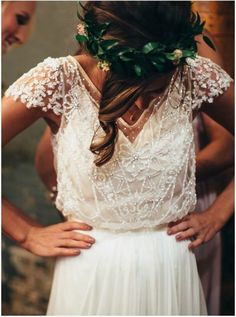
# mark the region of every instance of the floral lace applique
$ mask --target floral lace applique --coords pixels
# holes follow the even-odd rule
[[[26,105],[27,108],[32,108],[41,107],[43,111],[52,110],[57,116],[63,113],[64,80],[64,75],[62,71],[62,59],[58,58],[53,58],[49,57],[26,73],[21,76],[18,80],[9,87],[5,93],[6,97],[12,97],[16,100],[19,100]]]
[[[192,109],[199,109],[203,102],[213,103],[215,97],[216,97],[223,93],[230,85],[233,80],[221,67],[213,62],[209,59],[204,57],[197,56],[197,58],[195,59],[188,58],[187,61],[188,65],[190,65],[191,74],[191,78],[193,81],[193,98]]]

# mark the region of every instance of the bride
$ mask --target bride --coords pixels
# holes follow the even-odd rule
[[[167,235],[168,224],[184,217],[195,208],[195,156],[193,142],[192,119],[200,108],[231,132],[233,131],[233,86],[229,75],[209,59],[198,56],[195,36],[202,33],[203,27],[199,17],[191,13],[191,2],[152,1],[132,2],[89,1],[85,5],[76,37],[83,47],[82,54],[74,57],[48,58],[17,80],[6,92],[3,102],[3,144],[8,143],[11,139],[38,119],[43,118],[51,128],[58,192],[55,204],[67,220],[63,223],[43,227],[7,201],[3,201],[3,231],[24,248],[37,255],[57,257],[47,315],[206,315],[205,302],[197,271],[195,256],[189,248],[189,239],[178,241],[171,235]],[[84,234],[84,230],[91,230],[89,234]]]

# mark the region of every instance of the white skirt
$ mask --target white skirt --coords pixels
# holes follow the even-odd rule
[[[188,250],[189,239],[178,243],[173,236],[168,236],[166,232],[168,227],[164,226],[157,229],[146,229],[121,232],[115,232],[107,230],[93,229],[89,234],[97,240],[89,250],[82,250],[80,255],[73,257],[63,257],[57,258],[55,268],[47,315],[179,315],[206,315],[206,305],[199,278],[194,253]]]

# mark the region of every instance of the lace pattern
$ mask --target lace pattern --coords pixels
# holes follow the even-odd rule
[[[211,61],[209,58],[199,57],[194,60],[189,58],[186,60],[191,67],[191,77],[193,81],[193,109],[199,109],[203,102],[213,103],[215,97],[219,96],[221,94],[230,86],[230,82],[234,80],[219,66]]]
[[[14,84],[9,87],[5,93],[5,95],[9,97],[12,96],[15,100],[19,99],[22,103],[26,104],[27,108],[41,107],[43,111],[47,111],[52,109],[54,113],[58,115],[63,112],[63,84],[64,80],[63,78],[63,74],[60,70],[61,64],[61,59],[54,59],[49,57],[18,79]]]
[[[20,100],[26,104],[28,108],[39,106],[44,110],[52,109],[56,114],[62,114],[61,126],[57,134],[53,136],[52,144],[54,151],[58,193],[56,200],[56,206],[68,219],[81,220],[95,227],[116,230],[132,230],[138,228],[151,227],[179,219],[194,209],[196,201],[195,186],[195,154],[193,141],[192,120],[192,109],[199,108],[201,103],[223,92],[228,86],[231,79],[221,68],[210,61],[199,57],[184,67],[181,77],[179,72],[167,96],[161,103],[154,103],[151,114],[136,137],[133,143],[120,130],[114,154],[111,160],[102,167],[95,167],[94,162],[94,156],[89,149],[95,131],[99,130],[98,112],[93,99],[84,85],[84,79],[78,67],[78,62],[70,56],[65,58],[55,59],[47,59],[21,78],[9,88],[6,94]],[[200,73],[204,66],[205,71]],[[194,83],[192,91],[192,80]],[[49,92],[54,89],[53,93]]]

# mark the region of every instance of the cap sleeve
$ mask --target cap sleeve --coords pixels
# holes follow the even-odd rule
[[[59,115],[62,113],[63,109],[64,82],[63,73],[61,69],[61,63],[60,58],[53,58],[49,57],[26,73],[24,74],[5,91],[5,96],[11,97],[15,100],[18,100],[25,104],[27,108],[32,108],[41,107],[43,111],[52,110],[55,114]]]
[[[219,96],[219,95],[224,93],[230,85],[233,80],[226,71],[224,71],[221,67],[210,60],[210,59],[198,56],[197,55],[196,59],[187,59],[187,62],[190,67],[191,75],[191,79],[193,84],[192,95],[193,100],[192,105],[193,110],[200,108],[203,102],[213,103],[215,97]]]

